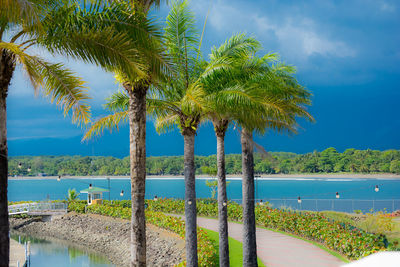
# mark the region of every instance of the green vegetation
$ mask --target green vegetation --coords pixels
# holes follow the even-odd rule
[[[319,212],[328,218],[340,223],[345,223],[364,230],[364,231],[369,232],[386,235],[389,243],[389,250],[400,250],[400,218],[396,218],[391,215],[393,214],[386,214],[382,212],[373,213],[373,212],[368,213],[364,214],[360,213],[356,214],[351,214],[339,212],[329,211],[322,211],[324,212]]]
[[[77,200],[77,199],[79,195],[80,194],[76,191],[75,187],[74,189],[68,189],[68,192],[67,201],[70,202]]]
[[[317,152],[302,154],[298,154],[286,152],[270,152],[267,157],[263,157],[259,154],[255,154],[254,162],[255,164],[255,172],[260,174],[289,173],[400,173],[400,150],[390,150],[384,151],[347,149],[343,153],[339,153],[333,148],[329,148],[321,152]],[[18,156],[9,158],[9,175],[37,175],[43,173],[47,175],[74,175],[78,176],[93,175],[125,175],[129,174],[129,157],[121,159],[112,157],[92,156]],[[152,175],[183,175],[183,156],[162,156],[160,157],[148,157],[146,163],[147,174]],[[216,155],[209,156],[196,156],[195,160],[196,174],[208,174],[207,168],[216,168]],[[227,174],[241,174],[241,154],[230,154],[226,156],[226,168]],[[17,167],[19,163],[23,164],[21,168]],[[31,172],[27,171],[27,167],[31,167]]]
[[[390,214],[372,213],[366,215],[360,214],[350,214],[330,211],[314,212],[296,212],[288,210],[277,210],[264,205],[256,207],[256,218],[258,227],[286,234],[309,242],[325,250],[331,254],[346,262],[350,259],[356,259],[381,250],[399,250],[400,236],[400,218],[392,218]],[[94,205],[86,207],[87,212],[126,219],[130,219],[130,200],[110,201],[104,200],[104,205]],[[180,200],[168,199],[158,199],[157,201],[146,200],[147,209],[145,218],[150,222],[155,219],[147,217],[162,212],[180,214],[184,214],[184,202]],[[215,218],[218,212],[216,200],[205,199],[197,201],[197,212],[199,216]],[[242,207],[234,202],[228,202],[228,216],[230,221],[238,222],[242,221]],[[382,234],[367,231],[364,222],[367,217],[379,219],[374,223],[378,225],[392,225],[390,230],[386,228]],[[229,249],[236,252],[230,253],[230,262],[241,262],[239,250],[241,250],[241,243],[229,238]],[[85,213],[85,209],[86,201],[80,201],[69,202],[68,210],[80,213]],[[153,224],[168,229],[179,234],[179,230],[184,232],[179,223],[167,222]],[[207,231],[207,239],[215,240],[218,234]],[[19,202],[9,202],[9,205],[25,203],[26,201]],[[218,254],[218,248],[214,247],[214,251]],[[378,221],[384,220],[383,224]]]
[[[331,250],[335,250],[349,259],[357,259],[381,250],[385,250],[388,244],[385,236],[380,233],[371,233],[351,224],[341,221],[335,221],[322,213],[314,212],[297,212],[286,210],[273,209],[265,205],[262,206],[258,205],[255,210],[256,218],[256,223],[260,226],[286,232],[321,244]],[[170,213],[176,213],[180,214],[184,213],[184,202],[180,200],[166,199],[160,199],[156,201],[147,200],[148,210],[159,211]],[[215,217],[218,215],[218,209],[215,201],[205,200],[197,200],[197,212],[198,216]],[[228,216],[231,221],[242,221],[242,207],[238,204],[234,202],[228,202]]]
[[[243,262],[243,248],[242,243],[234,239],[229,237],[229,254],[230,266],[233,267],[241,267]],[[209,237],[209,239],[213,241],[216,247],[218,253],[218,243],[219,237],[217,232],[203,228],[204,232],[205,231]],[[258,260],[258,266],[262,267],[266,267],[265,266],[259,258]]]

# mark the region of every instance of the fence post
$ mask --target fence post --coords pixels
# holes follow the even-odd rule
[[[354,199],[352,199],[352,212],[351,213],[355,212],[354,211]]]
[[[25,260],[27,260],[27,243],[25,240]]]
[[[318,199],[315,200],[316,204],[316,211],[318,211]]]
[[[334,211],[334,198],[332,201],[332,211]]]
[[[373,200],[373,206],[372,211],[375,212],[375,200]]]

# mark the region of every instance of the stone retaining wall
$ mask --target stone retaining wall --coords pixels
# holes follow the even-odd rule
[[[67,241],[82,247],[86,247],[104,255],[114,264],[121,266],[130,266],[130,223],[128,220],[116,219],[99,215],[89,214],[82,215],[71,212],[65,215],[46,222],[29,219],[24,219],[10,218],[10,227],[15,231],[21,232],[39,238],[55,238]],[[181,262],[184,258],[185,245],[183,240],[175,234],[151,225],[147,225],[147,266],[172,266]]]

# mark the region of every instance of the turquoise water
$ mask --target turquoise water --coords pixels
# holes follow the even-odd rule
[[[24,244],[26,240],[31,242],[30,249],[31,252],[30,257],[30,262],[29,266],[36,267],[55,267],[53,266],[62,267],[80,267],[84,266],[91,267],[114,267],[107,259],[100,255],[88,252],[59,242],[27,237],[21,238],[21,243]],[[18,241],[18,235],[14,235],[11,237]]]
[[[290,179],[286,178],[276,179],[265,179],[257,179],[255,183],[257,199],[297,199],[298,195],[305,199],[335,199],[335,193],[339,191],[340,199],[360,199],[377,200],[400,199],[400,179],[325,179],[321,178],[305,179]],[[108,179],[62,179],[59,182],[55,179],[43,180],[39,179],[29,180],[14,180],[9,180],[8,195],[10,201],[15,201],[30,200],[39,201],[49,199],[66,199],[68,189],[73,188],[79,191],[88,187],[90,183],[94,186],[108,188]],[[167,179],[151,178],[146,180],[146,198],[150,199],[157,195],[158,197],[177,198],[184,198],[184,179]],[[110,179],[110,194],[110,199],[130,199],[130,179]],[[237,179],[229,179],[230,182],[227,188],[228,198],[232,200],[240,200],[242,196],[241,180]],[[206,198],[211,196],[211,192],[205,183],[206,179],[196,179],[196,192],[198,198]],[[379,192],[374,191],[375,184],[379,186]],[[87,194],[81,194],[80,198],[85,199]],[[126,193],[121,197],[120,195],[121,189]],[[103,198],[108,199],[109,194],[105,193]]]

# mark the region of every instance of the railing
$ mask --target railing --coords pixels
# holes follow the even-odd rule
[[[48,212],[61,211],[65,212],[67,209],[67,205],[64,203],[39,203],[35,202],[33,203],[28,203],[12,205],[8,206],[9,214],[10,215],[20,214],[34,212],[44,212],[42,213]]]
[[[257,203],[263,202],[263,203],[267,202],[275,208],[290,208],[296,210],[324,211],[330,210],[331,211],[336,211],[352,213],[356,211],[366,212],[375,211],[373,212],[380,211],[390,213],[400,209],[400,199],[376,200],[348,199],[301,199],[301,202],[299,204],[298,199],[257,199]]]

